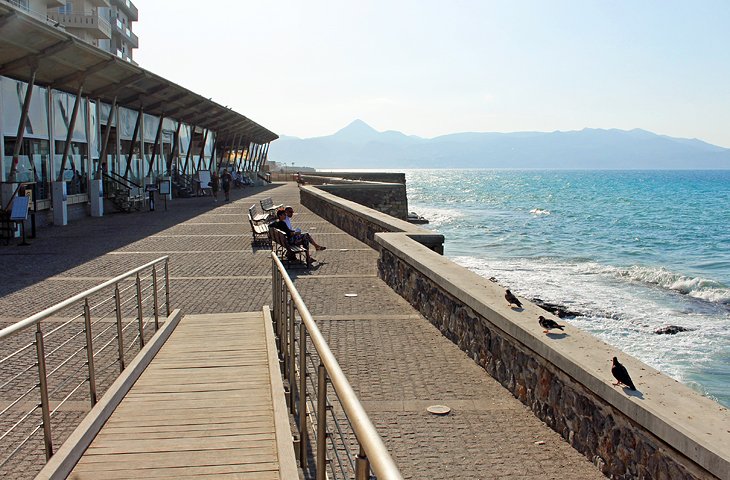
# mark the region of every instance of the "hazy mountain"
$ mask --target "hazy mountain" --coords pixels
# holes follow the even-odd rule
[[[674,138],[638,129],[628,131],[615,129],[585,129],[578,131],[495,133],[481,133],[471,132],[451,134],[428,139],[393,131],[379,132],[360,120],[356,120],[332,135],[305,139],[283,136],[271,144],[269,158],[275,161],[319,168],[547,168],[630,169],[730,169],[730,150],[695,139]]]

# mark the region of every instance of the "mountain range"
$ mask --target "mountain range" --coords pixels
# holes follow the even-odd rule
[[[378,132],[361,120],[356,120],[332,135],[304,139],[290,136],[282,136],[270,146],[269,159],[278,162],[318,168],[558,168],[575,169],[730,169],[730,150],[695,139],[674,138],[639,129],[630,130],[608,129],[585,129],[578,131],[493,133],[464,132],[429,138],[406,135],[397,131]]]

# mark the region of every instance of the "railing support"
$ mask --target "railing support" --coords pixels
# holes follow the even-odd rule
[[[356,480],[370,480],[370,467],[368,458],[361,445],[360,447],[359,453],[356,458]]]
[[[320,361],[318,368],[317,401],[317,447],[316,456],[317,460],[316,469],[316,480],[326,480],[327,455],[327,448],[326,415],[327,407],[326,403],[327,385],[327,373],[324,364]]]
[[[48,391],[44,345],[43,336],[40,324],[37,324],[36,339],[37,361],[39,373],[39,384],[41,400],[42,426],[43,424],[45,450],[46,460],[50,459],[53,454],[53,446],[51,429],[50,406]]]
[[[306,324],[302,321],[299,326],[300,333],[299,336],[299,376],[299,403],[298,408],[300,448],[299,456],[301,469],[306,470],[307,464],[308,429],[307,426],[307,405],[306,401],[307,395],[306,381],[307,377],[306,357],[307,353],[306,342]]]
[[[156,267],[157,266],[153,265],[152,270],[153,299],[154,305],[154,312],[155,332],[159,330],[159,318],[158,295],[158,287],[157,280]]]
[[[93,341],[91,321],[91,314],[88,299],[87,297],[84,301],[84,315],[86,339],[87,361],[89,378],[90,400],[92,409],[97,402],[97,398],[95,377],[94,358]]]
[[[136,275],[136,289],[137,305],[138,319],[139,337],[140,349],[144,347],[144,321],[143,317],[142,296],[141,280],[138,272]]]
[[[120,368],[120,374],[125,368],[124,352],[123,333],[122,319],[121,306],[121,301],[120,294],[119,285],[118,282],[115,286],[114,296],[115,300],[116,322],[117,325],[118,353]]]
[[[290,299],[288,313],[288,342],[289,352],[288,356],[289,364],[289,382],[290,410],[291,414],[295,414],[296,410],[295,397],[295,392],[297,385],[296,383],[295,372],[295,307],[293,299]]]
[[[165,294],[166,312],[166,316],[169,317],[171,312],[170,303],[170,295],[169,272],[169,260],[167,257],[165,260]]]

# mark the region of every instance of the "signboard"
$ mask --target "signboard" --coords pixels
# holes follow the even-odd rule
[[[19,196],[14,199],[11,212],[10,221],[25,221],[28,215],[29,201],[29,197]]]
[[[170,193],[170,188],[171,184],[170,180],[162,180],[159,185],[159,193],[162,195],[169,195]]]
[[[203,170],[198,173],[200,182],[200,188],[210,188],[211,178],[210,172],[206,170]]]

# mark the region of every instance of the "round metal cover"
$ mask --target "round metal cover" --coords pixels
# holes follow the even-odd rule
[[[449,414],[451,410],[450,407],[443,405],[432,405],[427,408],[427,411],[435,415],[445,415]]]

